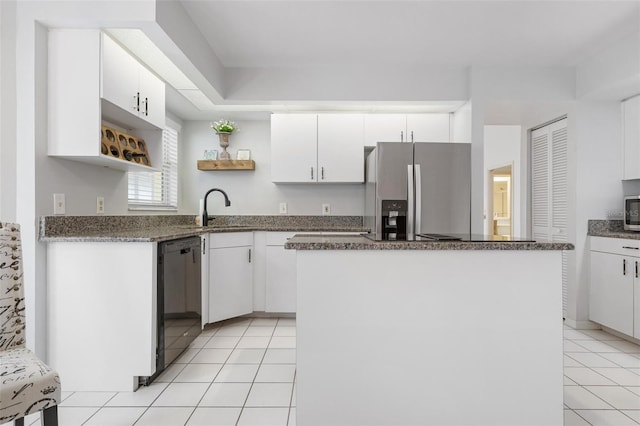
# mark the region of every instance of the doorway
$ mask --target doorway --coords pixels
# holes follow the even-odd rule
[[[491,228],[494,239],[510,239],[513,235],[513,208],[512,204],[513,196],[513,186],[512,165],[511,164],[489,170],[489,209],[488,213],[492,224]]]

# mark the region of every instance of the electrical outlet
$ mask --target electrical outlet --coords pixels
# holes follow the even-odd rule
[[[53,195],[54,207],[54,214],[65,214],[66,209],[66,205],[65,194],[59,193],[54,193]]]
[[[96,212],[98,214],[104,214],[105,210],[104,199],[104,197],[99,196],[97,197]]]
[[[330,215],[331,213],[330,204],[322,204],[322,214],[325,215]]]
[[[279,213],[282,214],[287,214],[288,209],[287,208],[287,203],[285,202],[281,202],[279,205]]]

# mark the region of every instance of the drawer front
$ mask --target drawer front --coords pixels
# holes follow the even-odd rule
[[[210,233],[210,248],[220,248],[232,247],[253,246],[253,232],[231,232],[227,233]]]
[[[590,246],[591,251],[596,251],[621,255],[628,256],[640,257],[640,240],[639,240],[599,237],[590,237]]]

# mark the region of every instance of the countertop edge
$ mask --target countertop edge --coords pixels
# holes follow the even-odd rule
[[[298,250],[412,250],[498,250],[502,251],[545,250],[561,251],[566,250],[574,250],[574,245],[570,243],[564,243],[554,242],[550,243],[536,242],[472,242],[450,241],[402,241],[398,242],[382,241],[373,241],[361,236],[346,237],[342,236],[314,236],[308,235],[293,238],[285,243],[285,249]],[[305,241],[295,241],[304,237]],[[336,241],[341,239],[346,241]]]
[[[149,229],[148,231],[132,230],[127,230],[116,233],[107,233],[109,232],[92,234],[56,236],[49,236],[39,237],[38,241],[46,243],[61,242],[159,242],[213,233],[248,232],[323,232],[352,232],[363,233],[369,230],[359,227],[304,227],[286,226],[282,227],[266,226],[231,226],[227,227],[223,226],[211,228],[199,228],[194,226],[193,228],[179,229],[170,227],[157,229]],[[134,234],[147,231],[151,235],[145,236]]]
[[[628,231],[599,231],[595,232],[588,232],[587,235],[589,236],[609,238],[614,238],[634,240],[640,240],[640,232]]]

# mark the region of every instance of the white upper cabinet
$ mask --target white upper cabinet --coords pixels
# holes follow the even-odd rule
[[[400,142],[407,141],[406,134],[407,123],[405,114],[366,114],[364,117],[365,146],[374,147],[377,142]]]
[[[450,121],[451,114],[445,113],[418,113],[414,114],[366,114],[364,118],[365,128],[365,146],[374,148],[377,142],[411,142],[412,140],[416,142],[451,142],[450,131],[451,124]]]
[[[165,83],[157,77],[150,71],[144,67],[140,67],[139,72],[140,108],[139,115],[148,122],[160,128],[164,128],[166,115],[165,100]]]
[[[331,183],[349,182],[360,183],[364,182],[364,119],[362,114],[319,114],[318,119],[318,165],[319,173],[317,177],[318,182]]]
[[[317,182],[317,114],[272,114],[271,119],[271,174],[273,182]]]
[[[53,29],[49,31],[48,68],[48,155],[124,170],[149,170],[149,167],[127,160],[121,155],[110,154],[101,140],[101,128],[103,124],[125,134],[144,140],[152,167],[161,164],[162,154],[162,131],[165,119],[165,84],[145,68],[115,42],[98,30],[90,29]]]
[[[364,179],[363,115],[357,114],[273,114],[271,118],[271,174],[273,183],[361,183]]]
[[[407,114],[406,118],[407,122],[407,133],[409,141],[422,142],[450,142],[450,114]]]
[[[140,64],[120,46],[110,38],[103,35],[102,40],[101,69],[101,98],[135,115],[138,115],[136,95],[139,90],[138,86]]]
[[[165,88],[164,83],[109,37],[102,34],[102,54],[101,61],[102,69],[101,80],[102,86],[101,95],[103,99],[153,125],[159,128],[163,128],[165,124]]]
[[[624,169],[623,180],[640,179],[640,95],[629,99],[622,103],[623,125],[623,153]]]

